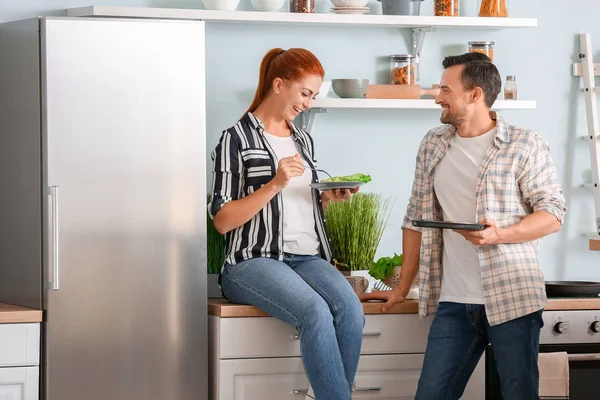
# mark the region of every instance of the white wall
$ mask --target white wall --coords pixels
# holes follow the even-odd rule
[[[594,230],[593,199],[589,190],[577,188],[590,164],[587,144],[575,138],[586,133],[585,111],[580,79],[571,77],[570,68],[572,62],[578,61],[577,32],[591,32],[596,49],[600,49],[600,26],[597,22],[600,6],[598,0],[578,0],[574,3],[555,0],[512,0],[511,16],[539,18],[539,27],[535,29],[493,30],[443,30],[429,35],[425,44],[421,85],[428,86],[438,82],[442,71],[441,62],[444,56],[466,51],[466,43],[471,40],[496,40],[495,60],[503,76],[517,75],[520,99],[537,99],[539,109],[532,111],[504,111],[503,115],[508,121],[537,131],[549,141],[568,203],[569,211],[562,231],[544,240],[541,249],[541,259],[547,279],[600,280],[600,253],[587,251],[587,241],[580,235]],[[325,66],[328,79],[345,77],[368,78],[379,83],[386,83],[388,67],[386,55],[407,52],[410,36],[408,30],[377,28],[318,27],[222,24],[209,23],[207,29],[207,52],[208,148],[214,147],[222,130],[233,124],[245,110],[251,100],[258,76],[258,67],[263,54],[272,47],[305,47],[314,52]],[[389,255],[401,251],[400,224],[411,186],[415,154],[420,140],[427,130],[439,123],[439,111],[357,110],[331,110],[326,114],[318,116],[313,130],[320,166],[332,174],[369,173],[374,179],[365,188],[395,198],[395,208],[378,255]],[[201,0],[95,0],[42,0],[0,0],[0,22],[42,15],[60,15],[65,8],[91,5],[111,5],[202,8]],[[461,14],[476,15],[477,0],[462,0]],[[432,15],[432,0],[424,0],[422,15]],[[328,12],[328,0],[318,0],[318,12]],[[248,0],[241,0],[240,9],[252,9]],[[371,0],[370,6],[380,14],[380,3]]]

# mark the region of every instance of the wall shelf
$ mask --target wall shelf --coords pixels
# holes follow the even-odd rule
[[[366,109],[428,109],[439,110],[440,106],[435,104],[435,100],[431,99],[353,99],[331,98],[317,99],[313,101],[312,108],[333,109],[357,109],[361,108]],[[537,101],[511,100],[498,100],[494,105],[493,110],[529,110],[536,109],[537,105]]]
[[[196,9],[157,8],[105,6],[89,6],[78,8],[68,9],[66,14],[70,17],[108,17],[201,20],[219,22],[292,24],[311,25],[340,25],[373,27],[371,26],[406,28],[419,28],[430,27],[449,28],[453,27],[490,29],[511,28],[530,28],[537,27],[538,23],[537,18],[501,18],[479,17],[446,17],[424,16],[397,16],[368,14],[364,15],[341,15],[330,13],[319,13],[309,14],[282,12],[237,11],[227,11]]]
[[[197,9],[157,8],[106,6],[89,6],[85,7],[68,9],[68,17],[140,18],[153,19],[170,19],[230,23],[248,23],[282,25],[312,25],[362,27],[406,28],[412,30],[412,53],[420,57],[427,33],[450,28],[491,29],[532,28],[538,27],[538,18],[450,17],[424,16],[399,16],[371,14],[363,15],[342,15],[331,13],[316,13],[310,14],[285,12],[227,11]],[[302,128],[310,132],[314,120],[315,114],[325,112],[329,109],[426,109],[435,110],[440,108],[433,100],[417,99],[412,100],[366,99],[349,99],[327,98],[313,101],[313,108],[301,114]],[[535,109],[537,105],[535,101],[512,101],[498,100],[495,105],[495,110],[528,110]]]
[[[326,98],[313,100],[312,108],[306,111],[301,114],[301,128],[308,132],[311,132],[316,113],[322,113],[326,112],[330,109],[396,109],[419,110],[441,110],[440,106],[435,104],[435,100],[431,99],[361,99]],[[536,109],[537,105],[537,101],[509,100],[497,100],[492,110],[529,110]]]

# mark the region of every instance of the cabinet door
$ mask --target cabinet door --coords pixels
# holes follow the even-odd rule
[[[309,383],[305,375],[301,358],[279,358],[224,360],[220,360],[219,389],[212,400],[262,400],[266,399],[289,400],[304,400],[304,396],[309,387]],[[413,399],[415,394],[423,360],[423,354],[411,354],[409,355],[388,355],[362,356],[359,363],[359,367],[356,379],[356,389],[352,399],[404,400]]]
[[[26,324],[0,324],[0,367],[34,366],[39,364],[40,336],[40,323],[28,323]]]
[[[355,381],[356,386],[352,399],[405,400],[413,399],[416,393],[419,378],[424,357],[424,354],[405,354],[401,355],[384,355],[362,356],[359,362],[358,370]]]
[[[292,358],[276,358],[233,360],[221,360],[218,389],[213,400],[263,400],[267,399],[288,400],[303,400],[302,391],[308,389],[309,383],[305,374],[301,358],[294,357]]]
[[[14,368],[0,368],[0,399],[5,400],[38,400],[39,382],[39,367],[16,367]]]

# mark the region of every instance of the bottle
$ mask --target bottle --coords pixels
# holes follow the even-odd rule
[[[416,76],[416,57],[411,54],[397,54],[395,55],[390,55],[390,84],[405,85],[414,85],[418,79]]]
[[[493,63],[494,59],[494,49],[495,41],[469,41],[468,44],[468,50],[470,53],[475,52],[481,53],[489,57]]]
[[[459,0],[434,0],[434,16],[459,16]]]
[[[516,77],[514,76],[507,76],[506,81],[504,88],[504,98],[507,100],[517,100],[517,90]]]

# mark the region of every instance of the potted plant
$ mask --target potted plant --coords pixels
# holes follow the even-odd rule
[[[383,233],[388,221],[391,209],[390,199],[374,193],[357,193],[345,202],[330,202],[325,211],[326,224],[331,242],[334,259],[338,268],[347,275],[359,275],[368,278],[367,272],[373,261]]]
[[[226,245],[225,236],[219,233],[214,226],[213,221],[209,216],[207,210],[207,285],[208,297],[221,297],[221,292],[218,283],[218,275],[225,261],[226,253]],[[207,203],[210,203],[210,195],[207,198]]]
[[[380,257],[377,261],[372,263],[369,269],[369,275],[375,279],[382,281],[386,285],[391,288],[397,287],[399,280],[403,257],[403,255],[394,253],[394,257]]]

